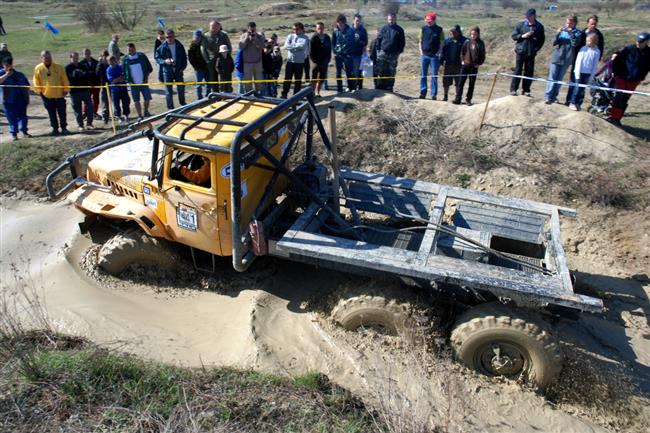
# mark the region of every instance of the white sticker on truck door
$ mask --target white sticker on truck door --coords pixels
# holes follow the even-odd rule
[[[177,223],[178,227],[188,230],[192,231],[196,231],[198,227],[198,220],[197,211],[195,208],[179,203],[177,209]]]

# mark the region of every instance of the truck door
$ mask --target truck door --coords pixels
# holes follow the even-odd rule
[[[170,232],[177,242],[218,255],[222,255],[217,214],[217,197],[216,164],[215,156],[203,153],[186,151],[179,149],[168,147],[163,167],[163,187],[160,192],[165,202],[165,213]]]

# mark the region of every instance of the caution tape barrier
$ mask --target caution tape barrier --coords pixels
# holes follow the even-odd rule
[[[184,81],[145,83],[138,84],[130,83],[125,83],[88,86],[45,86],[23,85],[8,85],[0,84],[0,88],[8,87],[33,89],[46,87],[51,88],[56,88],[73,89],[77,88],[94,89],[104,89],[109,86],[112,89],[116,87],[141,87],[146,86],[150,87],[171,86],[213,85],[236,84],[253,84],[276,83],[293,82],[298,80],[292,79],[279,79],[243,80],[217,81]],[[552,82],[565,86],[582,87],[588,89],[597,89],[617,93],[622,93],[650,97],[650,92],[632,91],[588,84],[581,84],[555,80],[550,80],[538,77],[530,77],[502,72],[485,72],[487,73],[443,75],[445,74],[429,75],[424,77],[428,79],[433,78],[473,76],[477,78],[499,76],[517,78],[547,83]],[[307,83],[321,81],[355,81],[367,79],[372,80],[397,79],[421,79],[423,75],[397,75],[393,76],[353,77],[328,78],[324,79],[301,79],[300,82]]]

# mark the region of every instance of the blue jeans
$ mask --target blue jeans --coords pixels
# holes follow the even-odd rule
[[[185,97],[185,88],[184,84],[178,84],[184,82],[183,77],[183,71],[174,71],[174,75],[165,73],[164,76],[164,82],[177,82],[177,90],[179,102],[181,106],[186,104]],[[166,85],[166,103],[168,109],[174,109],[173,96],[173,85]]]
[[[337,83],[337,92],[343,92],[342,72],[344,68],[347,79],[348,89],[351,91],[355,90],[356,86],[356,81],[349,79],[356,76],[355,71],[353,71],[353,61],[352,57],[348,56],[335,56],[335,64]]]
[[[264,96],[277,97],[277,82],[274,78],[272,74],[264,74],[263,76],[264,80],[270,80],[267,82],[263,83],[263,92]]]
[[[566,105],[570,104],[573,99],[574,98],[577,87],[572,85],[569,85],[567,92],[566,98],[566,102],[565,100]],[[569,80],[568,80],[570,84],[576,83],[576,80],[574,74],[574,67],[576,66],[572,66],[570,70],[569,76]]]
[[[573,87],[572,98],[569,102],[577,106],[578,110],[584,101],[585,87],[571,86]],[[579,78],[576,84],[589,84],[591,74],[587,73],[581,73]]]
[[[358,78],[357,80],[354,80],[355,84],[355,89],[359,89],[362,88],[362,81],[363,77],[362,72],[360,68],[361,64],[361,55],[354,55],[356,56],[352,56],[352,68],[353,77]]]
[[[113,105],[113,113],[114,117],[121,117],[123,113],[123,115],[128,117],[130,113],[130,102],[129,93],[125,87],[119,88],[115,87],[114,89],[111,89],[111,93]]]
[[[27,109],[27,105],[23,104],[7,104],[5,101],[4,105],[5,113],[9,127],[10,134],[15,136],[20,131],[26,134],[28,131],[27,123],[28,125]]]
[[[196,86],[196,91],[197,99],[202,99],[203,97],[203,87],[205,87],[205,91],[206,97],[209,92],[209,88],[207,84],[204,85],[198,84]],[[207,73],[203,71],[199,70],[195,70],[196,83],[197,82],[205,82],[207,78]]]
[[[437,77],[440,64],[438,55],[431,56],[423,55],[421,57],[421,67],[420,94],[426,96],[427,92],[427,78],[429,69],[429,65],[431,68],[431,96],[436,98],[438,89],[437,82]]]
[[[561,87],[561,83],[554,83],[550,81],[561,81],[563,78],[569,65],[560,65],[551,63],[550,65],[548,78],[549,82],[547,82],[544,99],[548,101],[555,101],[559,93]]]

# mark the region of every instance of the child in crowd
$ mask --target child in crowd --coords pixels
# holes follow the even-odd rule
[[[128,117],[130,113],[130,100],[127,87],[125,86],[126,80],[124,75],[122,66],[118,64],[118,59],[114,56],[109,56],[109,65],[106,71],[107,79],[111,85],[110,88],[113,105],[113,113],[114,117],[125,123],[129,121]]]
[[[597,34],[591,33],[586,38],[586,45],[580,49],[576,58],[575,63],[574,77],[576,84],[586,85],[592,82],[597,69],[600,56],[600,51],[597,46],[598,40]],[[569,106],[570,110],[579,111],[584,99],[585,87],[579,87],[575,93],[574,91]]]
[[[277,96],[278,80],[280,75],[283,64],[283,58],[281,54],[280,48],[278,45],[274,45],[272,53],[272,59],[273,65],[272,76],[275,81],[272,83],[274,91],[273,96]]]
[[[220,83],[219,87],[220,91],[228,93],[233,92],[232,79],[232,74],[235,67],[230,51],[227,45],[221,45],[219,48],[219,56],[216,61],[215,66],[218,73]]]
[[[263,95],[266,96],[277,97],[277,90],[274,86],[275,82],[273,82],[273,56],[272,58],[273,45],[269,43],[265,45],[262,59],[263,69],[263,78],[265,82],[263,84]]]

